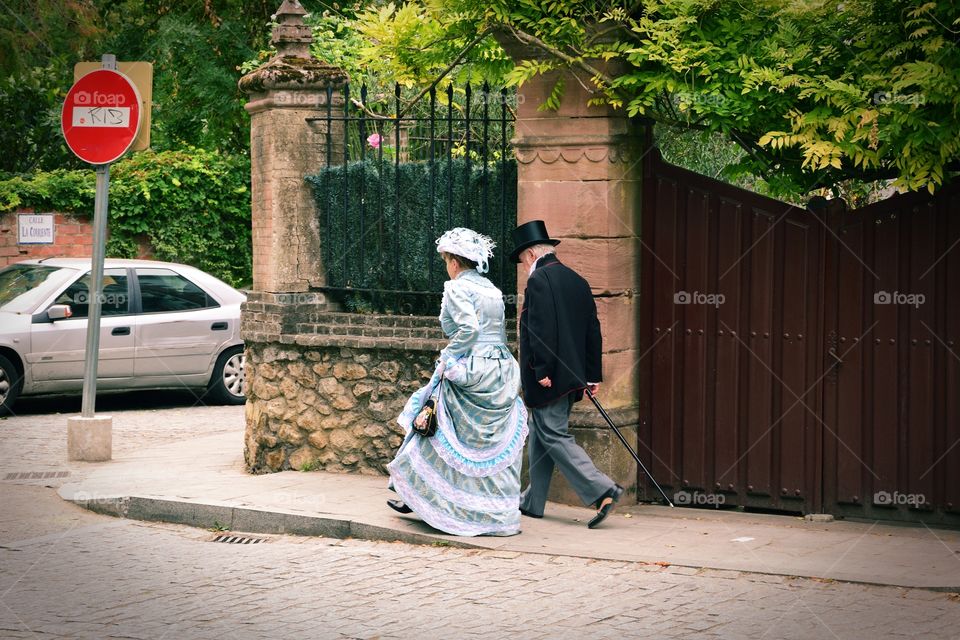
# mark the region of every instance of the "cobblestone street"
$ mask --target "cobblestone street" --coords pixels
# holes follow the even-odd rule
[[[564,638],[870,638],[960,638],[960,603],[957,594],[692,568],[361,541],[259,535],[257,544],[229,544],[212,542],[222,532],[117,519],[92,514],[60,500],[52,489],[36,485],[61,482],[56,478],[3,481],[5,512],[0,518],[0,638],[419,638],[475,637]],[[193,408],[186,402],[145,411],[115,410],[115,450],[240,428],[242,407]],[[0,479],[19,469],[68,469],[62,458],[64,416],[35,414],[2,420],[3,454],[0,458]]]
[[[361,541],[275,537],[255,545],[212,543],[215,533],[182,527],[97,518],[98,522],[6,546],[2,549],[0,635],[6,638],[436,638],[448,637],[597,638],[643,637],[772,638],[956,638],[960,624],[960,603],[949,594],[735,573],[518,554],[501,554]]]

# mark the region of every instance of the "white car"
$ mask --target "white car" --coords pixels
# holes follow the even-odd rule
[[[244,345],[240,337],[240,307],[245,295],[205,272],[185,265],[152,261],[107,259],[105,263],[97,389],[188,388],[198,390],[198,397],[228,404],[244,403]],[[89,299],[90,259],[48,258],[20,262],[0,269],[0,415],[8,413],[20,395],[82,392]]]

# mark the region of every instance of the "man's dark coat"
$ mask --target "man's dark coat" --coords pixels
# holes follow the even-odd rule
[[[594,300],[588,282],[577,273],[561,263],[554,254],[547,254],[540,259],[526,286],[520,322],[520,364],[525,403],[531,407],[543,406],[572,392],[579,401],[588,382],[601,383],[601,332]],[[537,382],[545,377],[551,378],[552,386],[546,389]]]

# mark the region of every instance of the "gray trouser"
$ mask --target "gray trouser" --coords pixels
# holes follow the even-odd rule
[[[529,431],[528,448],[530,484],[521,496],[521,509],[535,515],[543,514],[553,470],[557,467],[586,506],[596,503],[602,495],[615,486],[614,481],[597,469],[583,449],[578,445],[568,429],[570,412],[574,403],[573,394],[569,395],[545,406],[529,409]]]

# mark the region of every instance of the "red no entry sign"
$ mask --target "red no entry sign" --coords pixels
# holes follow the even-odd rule
[[[79,79],[68,92],[62,109],[61,120],[62,131],[68,146],[81,159],[92,164],[108,164],[120,157],[132,144],[138,133],[141,117],[141,105],[139,93],[134,84],[124,75],[114,70],[102,69],[90,73]]]

